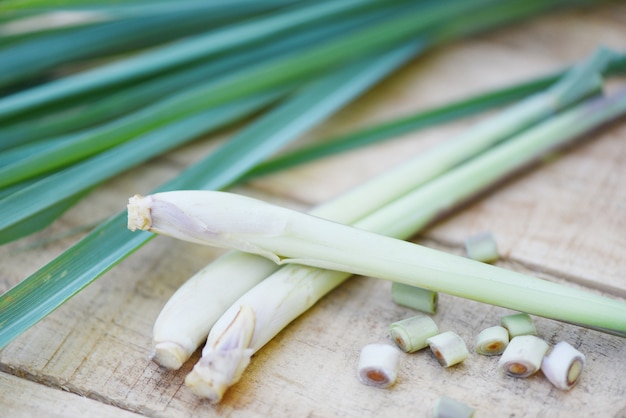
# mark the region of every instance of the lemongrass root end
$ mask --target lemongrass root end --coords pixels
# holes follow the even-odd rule
[[[173,370],[177,370],[182,366],[184,362],[188,360],[192,353],[189,350],[177,343],[168,341],[155,343],[153,352],[151,356],[151,359],[161,366]]]
[[[151,199],[137,194],[130,198],[127,206],[128,214],[128,229],[132,231],[141,230],[149,230],[152,224],[151,209]]]

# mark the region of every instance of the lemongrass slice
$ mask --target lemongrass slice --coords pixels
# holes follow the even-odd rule
[[[555,345],[548,355],[543,358],[541,369],[546,378],[556,387],[563,390],[570,390],[580,379],[586,361],[585,355],[565,341],[561,341]]]
[[[475,409],[464,403],[446,396],[443,396],[438,399],[433,412],[433,418],[469,418],[473,417],[475,413]]]
[[[517,336],[524,335],[537,335],[537,331],[533,320],[528,314],[524,313],[519,313],[501,317],[501,326],[507,329],[509,334],[509,338],[511,339]]]
[[[468,237],[465,241],[465,247],[468,258],[483,262],[490,263],[497,261],[499,256],[496,241],[492,233],[488,232],[482,232]]]
[[[361,351],[358,366],[358,376],[360,381],[364,384],[381,388],[387,388],[394,384],[397,378],[397,374],[399,361],[399,351],[395,348],[386,344],[370,344],[363,347]]]
[[[494,326],[482,330],[478,335],[476,339],[475,348],[476,353],[489,356],[496,355],[500,355],[506,348],[509,342],[509,334],[506,328],[499,326]]]
[[[497,367],[503,368],[508,375],[521,378],[530,376],[537,372],[541,367],[542,361],[549,347],[547,343],[542,339],[536,336],[530,335],[523,335],[512,338],[507,347],[502,354]]]
[[[389,328],[391,336],[401,350],[410,353],[420,350],[428,346],[427,339],[438,334],[438,327],[431,317],[421,314],[392,323]]]
[[[459,363],[465,360],[469,354],[467,347],[463,339],[455,333],[451,331],[448,331],[429,338],[427,340],[431,350],[442,366],[449,367]]]
[[[399,305],[411,308],[421,312],[432,314],[436,312],[438,301],[438,292],[423,288],[393,281],[391,289],[392,298],[393,302]]]

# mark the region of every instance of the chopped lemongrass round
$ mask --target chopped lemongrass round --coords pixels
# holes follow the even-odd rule
[[[394,282],[391,288],[392,299],[394,303],[420,311],[425,313],[434,314],[436,310],[438,301],[438,292],[407,284]]]
[[[465,241],[465,245],[467,256],[472,259],[483,262],[490,263],[497,261],[499,255],[498,254],[497,243],[492,233],[488,232],[482,232],[468,237]]]
[[[358,366],[358,376],[361,382],[367,385],[383,388],[386,388],[394,384],[396,380],[400,353],[396,348],[386,344],[369,344],[362,348],[360,355]]]
[[[579,351],[564,340],[555,345],[548,355],[544,357],[541,367],[542,372],[551,383],[556,387],[563,390],[570,390],[580,379],[585,363],[585,356]]]
[[[549,347],[545,341],[538,337],[531,335],[521,335],[511,339],[507,347],[504,351],[499,361],[498,366],[504,369],[507,374],[514,377],[527,377],[537,372],[541,367],[542,361]]]
[[[438,400],[433,413],[433,418],[469,418],[474,417],[475,409],[469,406],[464,403],[446,396],[441,396]]]
[[[401,350],[410,353],[420,350],[428,346],[427,339],[438,334],[438,327],[431,317],[423,314],[421,314],[396,322],[390,325],[389,329],[391,336]]]
[[[457,364],[465,360],[469,353],[466,345],[462,338],[452,331],[448,331],[434,336],[427,339],[427,343],[428,343],[432,352],[439,361],[442,366],[447,367]]]
[[[482,330],[478,335],[476,339],[475,349],[476,353],[483,355],[500,355],[506,348],[509,342],[509,333],[503,326],[494,326]]]
[[[524,313],[519,313],[501,317],[501,326],[507,329],[509,334],[509,338],[511,339],[517,336],[524,335],[537,335],[536,327],[532,318],[528,314]]]

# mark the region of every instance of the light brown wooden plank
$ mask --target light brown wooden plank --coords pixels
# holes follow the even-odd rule
[[[0,372],[0,415],[15,418],[47,417],[52,418],[83,417],[114,418],[138,418],[143,416],[131,412],[65,391],[44,386],[19,377]]]
[[[241,381],[229,391],[221,406],[212,406],[195,398],[182,383],[193,362],[176,372],[162,370],[149,360],[152,323],[165,301],[185,279],[221,252],[158,237],[0,352],[0,368],[54,388],[67,388],[77,395],[120,406],[125,410],[156,417],[225,416],[366,416],[378,413],[385,416],[427,416],[438,397],[445,394],[477,407],[481,416],[559,417],[624,415],[625,402],[626,346],[623,339],[543,319],[537,319],[538,332],[551,343],[568,340],[588,355],[588,366],[580,384],[569,393],[559,392],[539,375],[522,381],[508,378],[495,371],[495,359],[471,355],[464,365],[444,371],[427,351],[403,356],[399,382],[389,390],[377,390],[360,384],[355,375],[359,349],[366,343],[388,341],[387,324],[413,313],[390,302],[389,283],[369,278],[355,278],[346,283],[297,320],[256,355]],[[492,230],[508,260],[500,265],[558,281],[569,280],[608,290],[623,297],[626,256],[624,252],[625,128],[623,120],[557,160],[511,182],[426,232],[426,245],[446,244],[445,250],[460,252],[461,241],[473,231]],[[542,18],[438,50],[412,64],[304,139],[304,142],[446,102],[459,97],[543,74],[585,57],[600,43],[621,48],[626,44],[625,7],[619,3],[587,12],[567,13]],[[329,159],[252,183],[252,188],[236,189],[304,210],[466,128],[471,119]],[[0,291],[8,288],[68,247],[76,237],[71,237],[37,248],[25,248],[70,226],[83,225],[123,208],[128,196],[149,190],[203,154],[213,143],[197,143],[120,177],[100,188],[45,232],[0,248]],[[442,330],[456,330],[471,345],[476,334],[509,311],[443,295],[435,319]],[[29,386],[50,394],[49,411],[62,416],[68,412],[51,400],[61,392],[17,379],[16,387]],[[34,410],[14,404],[15,413],[26,416]]]

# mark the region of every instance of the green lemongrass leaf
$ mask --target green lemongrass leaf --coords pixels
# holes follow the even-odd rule
[[[580,74],[588,74],[592,76],[596,73],[607,76],[619,74],[626,71],[626,54],[620,54],[602,47],[586,62],[567,70],[509,87],[500,89],[447,105],[420,112],[333,138],[321,140],[319,144],[310,145],[271,159],[258,165],[248,172],[243,179],[248,179],[273,173],[328,156],[365,146],[400,135],[482,112],[540,92],[560,79],[559,83],[552,87],[552,94],[555,98],[554,111],[568,106],[586,96],[591,94],[601,86],[595,79],[591,82],[586,81]],[[546,116],[550,114],[548,108]]]
[[[85,192],[117,174],[190,141],[245,117],[274,101],[284,92],[281,91],[258,95],[206,111],[150,132],[68,168],[47,176],[20,189],[0,200],[0,212],[7,214],[0,221],[0,245],[18,239],[42,229],[48,225],[63,213],[62,209],[53,210],[67,199],[77,195],[83,196]],[[60,205],[67,209],[69,205]]]
[[[265,16],[160,47],[132,57],[42,85],[13,95],[0,100],[0,120],[26,112],[30,109],[98,89],[147,76],[197,60],[204,59],[240,46],[274,38],[304,24],[319,21],[366,4],[369,0],[348,0],[343,2],[328,1],[291,8],[290,10]]]
[[[387,10],[374,11],[355,14],[339,21],[330,21],[322,26],[296,32],[286,39],[280,39],[270,44],[235,51],[222,57],[168,74],[125,88],[106,96],[80,101],[75,108],[42,116],[37,114],[20,123],[0,128],[0,150],[30,141],[78,130],[125,114],[162,98],[167,95],[233,71],[270,59],[275,59],[303,48],[308,48],[315,44],[372,22],[378,17],[391,13]]]
[[[35,37],[0,50],[0,87],[32,77],[59,65],[96,57],[100,59],[106,56],[135,50],[177,40],[185,36],[195,35],[200,32],[206,32],[212,27],[222,25],[229,19],[237,18],[242,19],[257,13],[275,9],[276,5],[272,3],[256,2],[254,6],[247,4],[242,7],[226,6],[222,4],[220,9],[210,2],[205,2],[206,6],[202,7],[184,8],[178,6],[168,13],[148,13],[144,15],[139,14],[135,17],[103,22],[71,30],[66,30],[40,37]],[[0,25],[0,35],[3,29]],[[143,6],[143,10],[150,9]]]
[[[25,236],[42,229],[48,226],[59,217],[89,193],[90,190],[85,190],[73,195],[60,199],[56,199],[52,204],[48,205],[45,211],[38,212],[25,217],[19,222],[14,223],[4,229],[0,233],[0,245],[17,238]],[[4,200],[1,200],[0,205],[3,205]]]
[[[163,186],[158,190],[193,189],[217,189],[224,188],[233,183],[249,169],[322,120],[405,62],[418,51],[421,45],[419,41],[401,47],[376,59],[353,64],[314,83],[296,96],[251,125],[212,154]],[[109,219],[59,256],[11,289],[0,296],[0,349],[51,312],[151,239],[153,234],[132,234],[126,228],[126,213],[124,212]]]

